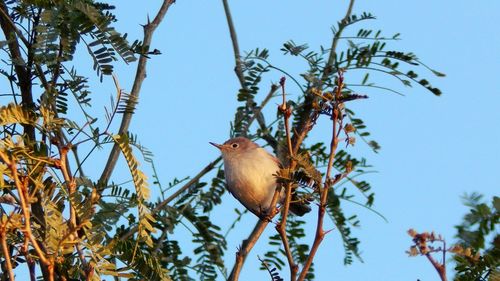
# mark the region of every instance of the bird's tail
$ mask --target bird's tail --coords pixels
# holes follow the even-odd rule
[[[289,209],[293,214],[300,216],[302,216],[307,213],[311,211],[311,207],[309,206],[308,202],[298,201],[300,202],[291,202]]]

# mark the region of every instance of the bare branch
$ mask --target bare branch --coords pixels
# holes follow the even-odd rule
[[[292,182],[288,182],[285,187],[285,200],[282,207],[281,215],[281,219],[276,228],[279,234],[285,249],[285,253],[287,258],[290,270],[290,280],[295,281],[298,270],[298,267],[295,263],[291,252],[290,247],[286,233],[286,226],[287,220],[291,199],[292,186]],[[285,126],[286,136],[289,158],[289,167],[290,171],[294,170],[296,166],[296,161],[294,160],[294,156],[293,149],[291,141],[289,120],[293,110],[289,107],[287,107],[285,93],[285,77],[281,77],[280,83],[282,90],[282,104],[277,108],[283,115]]]
[[[0,25],[4,33],[11,56],[11,60],[16,61],[13,65],[19,81],[18,85],[21,91],[22,104],[28,108],[33,107],[33,97],[31,91],[31,79],[29,71],[23,66],[25,65],[24,60],[21,54],[18,38],[28,47],[29,43],[19,30],[16,27],[9,15],[7,6],[3,0],[0,0]],[[28,124],[23,124],[24,130],[29,139],[35,141],[35,131],[33,126]]]
[[[320,194],[320,200],[315,238],[306,262],[299,276],[298,280],[301,281],[305,280],[305,278],[313,261],[315,255],[323,239],[327,232],[324,231],[323,226],[324,216],[326,212],[326,205],[328,197],[328,191],[335,184],[341,180],[343,176],[337,175],[333,180],[331,177],[331,173],[333,168],[333,164],[338,144],[338,137],[342,129],[342,125],[340,121],[342,117],[341,108],[340,104],[336,101],[340,99],[342,89],[344,88],[342,72],[339,71],[339,77],[332,110],[332,135],[329,158],[325,180],[323,187],[317,187]]]
[[[9,280],[16,280],[14,279],[14,275],[10,254],[8,248],[7,242],[6,225],[9,221],[7,220],[4,225],[0,225],[0,239],[3,256],[4,257],[6,270],[9,276]]]
[[[233,51],[235,60],[235,71],[240,83],[241,87],[246,90],[247,88],[244,81],[244,77],[242,65],[241,58],[237,36],[237,35],[232,18],[229,6],[227,0],[222,0],[226,17],[230,34],[233,47]]]
[[[262,233],[265,229],[269,222],[269,220],[265,219],[260,219],[257,223],[253,230],[248,239],[244,240],[241,247],[236,254],[236,261],[234,266],[228,279],[228,281],[234,281],[238,280],[243,265],[248,254],[258,240]]]
[[[147,54],[149,50],[154,32],[163,19],[169,8],[175,1],[173,0],[164,0],[162,5],[152,22],[148,22],[144,27],[143,53]],[[146,67],[148,59],[146,55],[141,55],[137,67],[134,83],[129,96],[138,100],[139,95],[143,82],[146,77]],[[117,162],[119,154],[119,148],[117,144],[115,144],[112,149],[105,167],[99,181],[99,186],[105,186],[109,180]],[[127,133],[132,117],[132,113],[126,111],[123,115],[122,121],[119,129],[118,134],[123,134]]]
[[[230,275],[227,281],[237,281],[242,268],[245,261],[246,257],[253,247],[257,241],[267,225],[276,214],[278,213],[276,209],[272,209],[268,215],[260,219],[250,235],[245,241],[244,239],[241,247],[236,254],[236,261],[234,265]],[[281,186],[277,185],[276,189],[271,202],[270,206],[276,206],[281,192]]]

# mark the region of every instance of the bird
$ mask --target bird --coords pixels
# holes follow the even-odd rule
[[[221,151],[224,164],[224,171],[227,189],[236,199],[250,211],[261,218],[265,217],[270,214],[271,202],[275,192],[277,184],[276,177],[281,165],[278,159],[257,144],[244,137],[234,137],[221,144],[210,142],[209,143],[217,148]],[[292,201],[290,205],[290,210],[294,215],[302,216],[312,209],[304,202]],[[283,203],[285,196],[284,190],[282,190],[278,202]]]

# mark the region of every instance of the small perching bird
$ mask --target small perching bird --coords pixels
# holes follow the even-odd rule
[[[266,216],[269,212],[270,205],[275,192],[277,183],[275,175],[277,174],[280,168],[280,164],[279,160],[255,143],[244,137],[237,137],[228,140],[223,144],[209,143],[217,147],[221,151],[224,163],[224,170],[227,187],[231,194],[251,212],[260,217]],[[295,214],[301,216],[310,211],[310,207],[306,204],[302,202],[291,202],[290,207],[290,211]],[[283,189],[278,202],[283,203],[285,194]]]

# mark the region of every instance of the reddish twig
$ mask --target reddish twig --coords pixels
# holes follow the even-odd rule
[[[427,232],[417,233],[415,230],[411,229],[407,233],[413,238],[414,246],[412,246],[412,250],[409,252],[410,256],[414,256],[418,253],[425,256],[437,271],[442,281],[447,281],[446,270],[446,242],[440,235],[436,235],[433,231],[432,233]],[[439,252],[442,251],[443,255],[443,260],[440,264],[431,254],[434,252]],[[443,248],[434,248],[428,245],[428,243],[432,243],[437,241],[443,243]]]
[[[47,258],[41,247],[38,243],[33,234],[31,228],[31,222],[30,205],[29,194],[27,185],[28,181],[26,180],[23,181],[18,174],[17,165],[13,158],[11,161],[7,155],[0,151],[0,157],[5,164],[9,167],[11,172],[11,176],[14,182],[18,192],[24,219],[25,223],[24,229],[25,239],[29,240],[38,255],[41,262],[45,265],[50,267],[52,265],[52,261]]]
[[[265,229],[269,222],[269,220],[264,219],[260,219],[257,223],[253,230],[248,239],[244,240],[240,248],[236,254],[236,260],[230,275],[227,280],[230,281],[238,281],[240,273],[246,258],[248,254],[260,237],[262,233]]]
[[[332,111],[332,137],[330,145],[330,152],[326,175],[325,176],[325,182],[323,187],[317,187],[320,194],[320,202],[318,210],[318,216],[315,237],[314,241],[307,259],[301,272],[298,279],[300,281],[304,280],[308,272],[318,248],[327,232],[323,228],[324,216],[326,212],[326,205],[328,197],[328,190],[344,177],[341,175],[337,175],[333,180],[331,177],[331,173],[333,168],[333,164],[338,144],[338,137],[342,129],[339,118],[341,118],[341,107],[342,103],[336,103],[344,86],[342,72],[339,72],[338,83],[333,101],[332,102],[333,106]],[[339,123],[339,128],[337,128],[337,123]]]
[[[249,237],[245,241],[244,239],[241,247],[236,254],[236,260],[230,275],[227,280],[230,281],[237,281],[246,258],[248,254],[256,243],[264,230],[273,217],[278,213],[276,209],[269,208],[272,210],[267,216],[260,218]],[[281,190],[281,186],[277,185],[276,189],[271,202],[270,206],[276,206],[280,196]]]
[[[298,270],[298,267],[294,261],[290,248],[288,240],[286,233],[286,226],[289,209],[291,198],[292,182],[288,182],[285,187],[286,188],[285,192],[285,200],[282,207],[281,215],[281,219],[278,223],[276,227],[282,241],[283,245],[285,249],[285,254],[287,258],[290,270],[290,280],[295,281]],[[289,157],[289,170],[292,171],[295,169],[296,163],[294,159],[293,149],[292,147],[289,124],[289,120],[291,116],[292,109],[286,105],[285,90],[285,77],[282,77],[280,81],[280,85],[282,89],[282,95],[283,99],[282,104],[277,108],[283,115],[285,126],[286,135]]]
[[[0,226],[0,237],[2,252],[4,257],[6,270],[9,276],[9,280],[15,280],[14,278],[14,274],[12,266],[10,254],[8,249],[7,240],[7,235],[6,230],[7,232],[6,226],[8,222],[9,221],[6,222]]]

